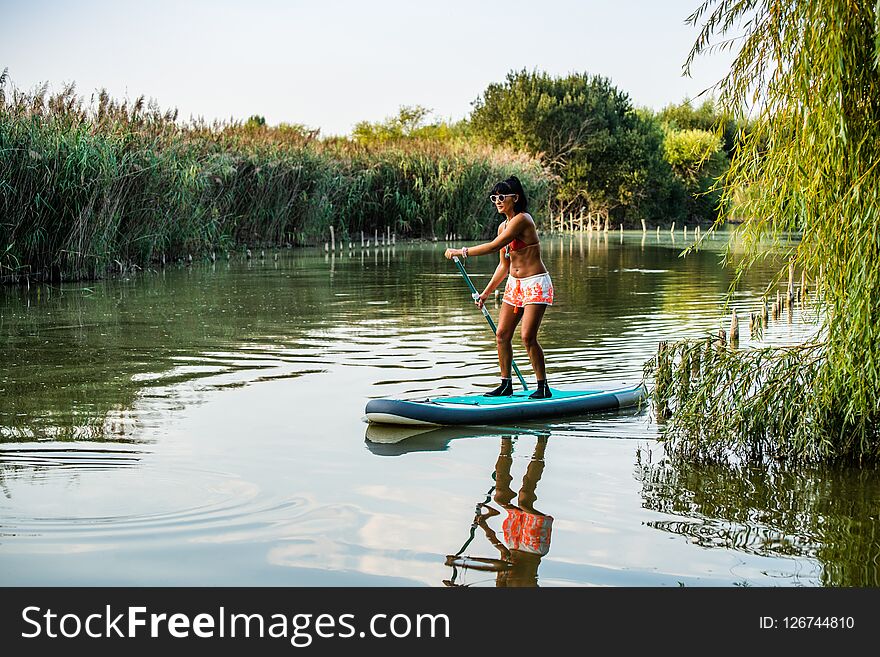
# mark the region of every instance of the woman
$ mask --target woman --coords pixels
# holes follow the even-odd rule
[[[485,396],[510,396],[513,392],[511,372],[512,356],[511,340],[516,326],[521,322],[521,337],[537,379],[537,390],[529,396],[537,400],[552,397],[547,382],[543,351],[537,339],[538,331],[547,306],[552,305],[554,293],[550,276],[541,258],[539,241],[535,222],[527,210],[527,198],[518,177],[512,176],[493,186],[490,200],[505,218],[498,228],[496,238],[490,242],[460,249],[447,249],[444,256],[448,259],[457,256],[464,258],[500,252],[500,261],[491,279],[476,301],[478,307],[482,308],[486,300],[506,277],[506,284],[497,329],[496,337],[501,379],[501,384]]]

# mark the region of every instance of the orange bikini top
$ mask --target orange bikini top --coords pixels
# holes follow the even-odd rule
[[[521,240],[515,237],[505,248],[505,256],[509,259],[511,251],[517,251],[536,246],[540,243],[537,242],[532,244],[527,244]]]
[[[528,244],[518,238],[514,238],[509,244],[505,246],[505,256],[509,259],[511,251],[516,251],[536,246],[540,243],[536,242],[532,244]],[[505,219],[505,225],[507,223]]]

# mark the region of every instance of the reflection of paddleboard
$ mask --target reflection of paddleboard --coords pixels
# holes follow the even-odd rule
[[[368,449],[374,454],[382,456],[398,456],[411,452],[434,451],[445,451],[452,440],[466,438],[509,435],[516,436],[529,434],[538,435],[549,435],[549,430],[535,430],[527,428],[479,427],[441,427],[425,425],[398,425],[375,423],[369,423],[366,429],[365,441]]]
[[[367,403],[365,411],[367,421],[374,423],[405,425],[489,425],[538,419],[548,419],[597,411],[610,410],[638,405],[648,394],[643,382],[635,386],[622,384],[617,387],[565,390],[552,389],[552,397],[548,399],[529,399],[530,391],[520,391],[506,397],[486,397],[480,394],[450,397],[440,397],[423,400],[372,399]]]
[[[447,449],[450,441],[457,438],[474,437],[482,434],[462,427],[439,427],[432,425],[414,426],[371,423],[367,425],[365,440],[368,449],[374,454],[381,456],[398,456],[411,452],[434,451],[443,451]]]

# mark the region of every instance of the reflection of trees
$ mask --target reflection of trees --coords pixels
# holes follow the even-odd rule
[[[682,519],[653,521],[649,526],[686,537],[702,547],[718,547],[764,556],[796,556],[816,559],[823,567],[821,582],[827,586],[880,586],[880,479],[875,469],[851,469],[787,468],[780,465],[750,468],[721,464],[707,465],[659,463],[644,463],[640,457],[635,476],[642,482],[642,495],[646,508]]]
[[[310,309],[323,307],[330,285],[324,263],[314,256],[308,259],[312,272],[301,272],[306,281],[292,295],[285,278],[260,275],[273,269],[272,263],[246,265],[183,268],[174,266],[163,272],[147,272],[134,281],[107,281],[85,287],[77,285],[4,290],[0,297],[3,341],[0,345],[0,380],[3,390],[0,405],[0,442],[38,440],[130,441],[139,420],[134,406],[141,395],[183,383],[238,369],[259,369],[266,365],[242,353],[248,343],[271,343],[300,326],[321,320]],[[294,269],[302,269],[299,259],[288,263]],[[165,399],[162,406],[174,408],[175,402]]]
[[[649,231],[644,234],[644,242],[619,244],[619,237],[612,232],[606,233],[592,231],[562,237],[548,244],[546,262],[553,276],[571,303],[585,303],[585,309],[596,310],[596,299],[606,308],[620,310],[602,313],[602,320],[625,320],[634,315],[659,310],[684,317],[693,312],[693,303],[716,298],[721,305],[734,277],[735,269],[721,265],[722,254],[718,249],[728,243],[724,234],[684,257],[679,257],[680,252],[694,241],[692,234],[686,242],[679,234],[672,242],[667,230],[658,237]],[[777,271],[779,263],[775,258],[769,257],[764,263],[745,274],[738,288],[745,290],[763,290]]]

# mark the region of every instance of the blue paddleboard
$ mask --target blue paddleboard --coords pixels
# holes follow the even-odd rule
[[[624,408],[637,405],[647,397],[646,385],[642,382],[636,385],[622,384],[618,387],[603,387],[599,386],[578,390],[563,390],[551,389],[552,397],[545,399],[529,399],[530,391],[520,391],[505,397],[486,397],[482,394],[431,398],[422,400],[374,399],[366,403],[365,418],[370,423],[437,426],[458,425],[487,425],[539,419],[549,419],[570,415]]]

